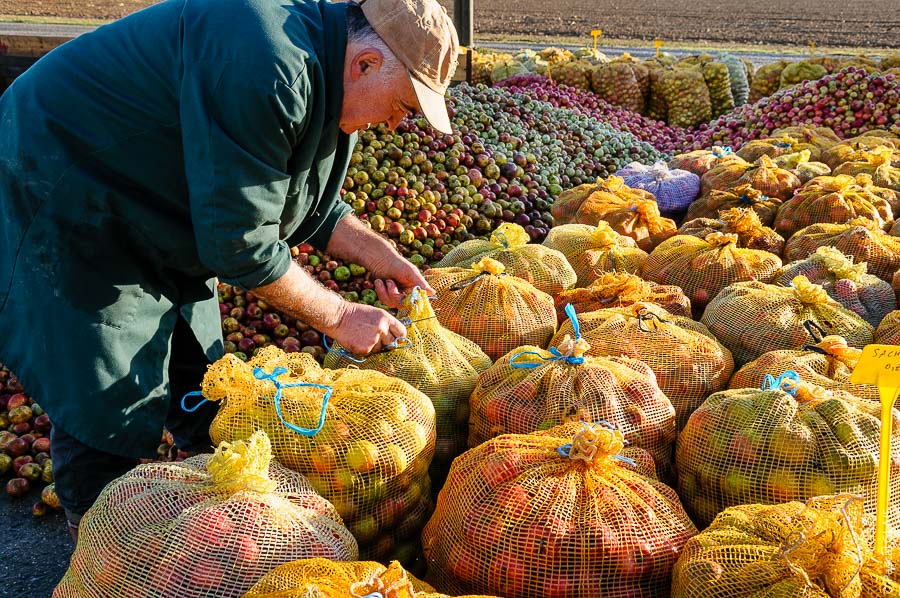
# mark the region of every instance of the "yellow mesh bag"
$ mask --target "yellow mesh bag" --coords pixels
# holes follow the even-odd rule
[[[875,342],[878,344],[883,344],[900,345],[900,310],[895,310],[886,315],[877,327],[875,335]]]
[[[847,161],[837,166],[834,170],[835,174],[855,175],[864,174],[871,176],[874,184],[883,187],[896,191],[900,191],[900,149],[883,146],[861,154],[863,155],[852,154]]]
[[[598,424],[570,423],[541,433],[500,436],[468,451],[454,462],[448,483],[439,494],[436,511],[423,532],[423,548],[429,567],[428,582],[447,593],[490,592],[509,598],[541,597],[663,595],[667,592],[672,565],[685,541],[697,533],[673,490],[656,479],[651,457],[641,449],[625,448],[621,433]]]
[[[611,176],[606,179],[600,179],[594,185],[586,184],[564,191],[550,208],[556,224],[568,224],[575,223],[596,225],[602,220],[608,222],[613,230],[620,234],[633,238],[641,249],[649,252],[656,245],[674,234],[677,228],[673,220],[661,216],[654,196],[645,190],[629,188],[621,177]]]
[[[704,325],[687,317],[677,316],[652,303],[636,303],[627,307],[609,308],[583,314],[579,319],[581,333],[590,346],[586,354],[593,356],[622,356],[642,361],[654,371],[656,382],[675,408],[677,429],[681,429],[692,411],[709,395],[726,387],[734,367],[731,353],[718,342]],[[556,344],[564,337],[573,333],[572,322],[564,322],[551,344]]]
[[[800,125],[777,129],[772,132],[772,137],[778,137],[784,135],[788,135],[804,143],[808,143],[814,145],[821,150],[825,150],[834,145],[841,143],[842,139],[829,127],[818,127],[806,125]]]
[[[685,217],[685,221],[701,218],[708,218],[717,219],[722,211],[735,208],[751,208],[757,213],[762,224],[770,227],[783,200],[776,198],[771,198],[747,184],[743,184],[726,191],[718,190],[713,190],[697,199],[689,207]]]
[[[809,152],[805,161],[818,161],[822,150],[816,145],[808,141],[802,141],[788,134],[784,134],[779,136],[749,141],[735,153],[748,162],[754,162],[764,155],[774,158],[803,151]]]
[[[214,442],[247,438],[256,430],[264,430],[272,440],[273,454],[283,465],[306,475],[315,490],[332,502],[359,543],[363,558],[395,558],[405,563],[416,557],[416,536],[427,515],[430,482],[427,471],[434,452],[435,412],[429,397],[402,380],[375,371],[322,369],[307,353],[285,353],[276,347],[265,347],[246,363],[228,354],[210,366],[203,380],[202,393],[207,400],[223,401],[209,429]]]
[[[109,484],[80,522],[78,542],[68,570],[53,594],[56,598],[128,596],[239,597],[271,569],[283,563],[302,558],[322,557],[337,560],[357,559],[357,544],[332,505],[317,494],[304,477],[273,462],[269,439],[262,433],[255,433],[248,442],[220,443],[214,455],[201,455],[181,462],[142,464]]]
[[[489,439],[502,434],[525,434],[574,421],[596,422],[605,420],[618,425],[629,445],[647,450],[654,459],[660,477],[671,473],[675,431],[675,411],[670,401],[660,389],[649,366],[635,358],[623,356],[584,356],[590,346],[569,323],[569,333],[555,342],[548,351],[532,346],[523,346],[501,358],[481,376],[470,400],[471,412],[469,446],[474,447]]]
[[[435,483],[452,460],[466,448],[469,414],[468,401],[479,375],[491,366],[492,361],[477,344],[449,330],[440,324],[427,296],[417,288],[405,300],[399,316],[407,327],[407,334],[399,348],[369,356],[361,359],[350,355],[336,343],[324,360],[325,367],[334,369],[355,366],[363,370],[373,370],[402,379],[427,396],[434,405],[437,434],[432,471]]]
[[[735,109],[735,99],[732,93],[732,86],[728,68],[724,63],[716,62],[711,62],[702,66],[702,71],[705,82],[709,92],[711,107],[711,118],[716,118]]]
[[[736,365],[741,366],[769,351],[783,349],[800,349],[809,338],[805,322],[811,321],[827,334],[843,336],[851,347],[861,348],[873,340],[874,329],[859,316],[830,298],[823,287],[811,283],[801,274],[793,279],[790,287],[781,287],[756,281],[736,283],[725,288],[707,307],[701,320],[722,344],[731,351]]]
[[[583,289],[574,289],[561,293],[554,298],[559,321],[565,320],[564,308],[570,303],[577,314],[615,307],[625,307],[638,302],[649,302],[659,305],[673,315],[691,317],[691,308],[690,301],[679,286],[663,285],[643,280],[637,275],[617,272],[603,274],[588,287]]]
[[[799,230],[816,223],[842,223],[857,217],[869,218],[883,228],[893,222],[893,213],[890,204],[884,199],[857,184],[853,177],[845,175],[817,177],[798,189],[794,197],[784,202],[779,208],[775,222],[775,229],[788,238]]]
[[[736,234],[711,233],[703,239],[686,235],[677,235],[655,248],[643,265],[642,275],[645,279],[661,284],[673,284],[681,287],[690,299],[695,317],[700,316],[707,304],[725,287],[735,282],[756,280],[768,282],[782,265],[780,257],[764,251],[738,248]]]
[[[874,572],[870,559],[872,551],[861,539],[863,511],[859,497],[851,494],[816,497],[805,503],[794,501],[772,506],[757,504],[731,507],[719,515],[708,529],[688,541],[673,571],[671,598],[729,598],[739,596],[769,596],[783,598],[855,598],[897,595],[871,591],[878,574]]]
[[[847,256],[852,257],[857,263],[866,262],[869,273],[889,282],[900,267],[900,239],[889,235],[879,228],[878,223],[865,218],[857,218],[843,224],[833,224],[825,223],[815,224],[800,230],[787,240],[784,251],[784,259],[788,262],[804,259],[822,246],[833,246]]]
[[[812,322],[806,322],[810,335],[810,342],[799,349],[769,351],[740,368],[733,376],[727,387],[734,389],[759,387],[763,382],[767,373],[777,377],[789,370],[795,371],[803,381],[820,386],[828,390],[841,390],[863,399],[879,401],[879,395],[876,386],[867,384],[850,384],[850,377],[859,360],[861,350],[847,345],[846,339],[837,335],[822,336],[821,331]]]
[[[801,184],[799,178],[789,170],[778,167],[769,156],[763,155],[756,161],[747,165],[731,164],[714,168],[701,178],[701,195],[714,190],[727,190],[742,184],[747,184],[768,196],[784,200],[789,199]]]
[[[800,162],[790,170],[798,177],[802,185],[819,176],[828,176],[832,174],[831,169],[825,164],[821,162]]]
[[[668,163],[669,169],[679,169],[688,171],[702,177],[708,171],[717,166],[724,165],[730,163],[746,163],[743,159],[736,155],[730,147],[715,146],[709,150],[697,150],[677,155]]]
[[[795,276],[803,274],[810,282],[822,285],[830,297],[842,305],[860,316],[875,328],[886,315],[897,307],[894,291],[890,284],[875,276],[867,273],[867,266],[866,262],[854,264],[852,258],[843,254],[833,247],[823,246],[806,258],[784,265],[774,278],[772,284],[788,286]]]
[[[775,93],[780,88],[781,75],[782,71],[788,66],[789,62],[783,59],[766,64],[757,69],[753,75],[751,82],[750,91],[748,99],[748,103],[752,104]]]
[[[762,388],[732,389],[713,394],[694,412],[677,440],[676,458],[679,494],[698,525],[706,526],[726,507],[751,503],[774,504],[842,492],[851,492],[864,496],[866,513],[874,515],[876,506],[880,431],[880,403],[858,398],[840,390],[830,391],[800,380],[797,372],[789,371],[776,378],[767,377]],[[889,524],[895,527],[900,518],[900,481],[895,474],[890,485]],[[891,439],[892,470],[900,474],[900,431],[894,427]],[[900,422],[900,412],[893,410],[894,422]]]
[[[773,157],[773,163],[777,166],[794,172],[797,167],[801,164],[809,163],[813,151],[809,149],[803,149]],[[824,168],[828,168],[827,165],[822,164]]]
[[[614,272],[638,273],[648,254],[637,247],[635,241],[630,237],[619,234],[613,230],[607,222],[601,220],[596,227],[580,224],[563,225],[552,228],[544,241],[544,245],[563,254],[571,265],[577,277],[574,287],[587,287],[603,273]]]
[[[720,211],[718,218],[699,218],[685,221],[678,231],[678,235],[688,235],[704,239],[708,235],[713,233],[736,234],[738,238],[737,246],[741,248],[761,250],[777,255],[781,254],[785,241],[783,237],[770,228],[763,225],[757,213],[749,207],[743,208],[732,208]]]
[[[821,160],[834,170],[845,162],[852,161],[863,156],[863,152],[869,152],[877,148],[886,147],[893,149],[897,149],[900,144],[896,138],[876,136],[868,134],[845,140],[830,147],[822,153]]]
[[[477,343],[491,359],[496,359],[520,345],[546,346],[555,331],[557,323],[552,297],[519,278],[505,274],[503,265],[489,258],[484,258],[469,268],[432,268],[424,276],[437,294],[432,302],[441,325]]]
[[[440,268],[456,267],[468,268],[483,258],[491,258],[503,264],[506,273],[524,280],[543,292],[553,295],[574,286],[576,279],[576,275],[564,255],[549,246],[529,243],[530,237],[520,225],[505,222],[492,233],[489,240],[479,239],[464,242],[451,250],[433,267]]]
[[[665,70],[659,85],[659,91],[665,100],[668,112],[668,124],[677,127],[692,127],[709,122],[712,118],[712,109],[709,91],[701,69],[686,65]]]

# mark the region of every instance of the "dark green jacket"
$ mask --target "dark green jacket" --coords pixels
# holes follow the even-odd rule
[[[63,429],[89,446],[118,454],[135,456],[154,452],[169,404],[167,371],[170,339],[179,314],[186,319],[211,360],[221,355],[222,341],[213,277],[248,289],[271,283],[288,271],[291,245],[305,241],[324,248],[337,222],[350,212],[338,196],[356,138],[339,131],[346,35],[346,4],[311,0],[169,0],[72,40],[44,57],[12,84],[0,101],[0,358]]]

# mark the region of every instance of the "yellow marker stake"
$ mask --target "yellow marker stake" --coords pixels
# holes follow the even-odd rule
[[[660,48],[662,47],[663,43],[661,40],[657,39],[655,41],[654,39],[654,44],[656,51],[656,57],[660,57]]]
[[[816,45],[814,41],[810,40],[809,43],[810,51],[811,55],[815,56]]]
[[[598,39],[602,34],[602,30],[600,29],[595,29],[590,32],[590,33],[593,38],[593,47],[594,51],[596,51],[598,46]]]
[[[865,347],[857,365],[850,378],[850,384],[873,384],[878,387],[881,404],[881,424],[878,491],[876,522],[875,552],[877,557],[883,558],[886,553],[886,531],[889,490],[891,454],[890,447],[893,420],[892,411],[894,402],[900,389],[900,346],[892,345],[878,345],[872,344]]]

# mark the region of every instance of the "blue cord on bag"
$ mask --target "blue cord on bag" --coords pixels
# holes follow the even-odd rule
[[[289,371],[283,367],[276,367],[271,374],[267,374],[262,368],[255,367],[253,372],[256,379],[271,381],[276,388],[276,392],[273,398],[276,413],[281,421],[286,427],[299,434],[310,437],[316,435],[322,428],[325,422],[327,406],[335,388],[331,386],[309,383],[282,384],[277,378]],[[313,428],[302,428],[285,420],[281,407],[282,392],[284,388],[294,388],[296,387],[311,387],[325,390],[325,392],[317,426]],[[181,401],[182,409],[187,412],[194,412],[208,400],[204,398],[196,405],[190,408],[186,407],[185,400],[191,396],[202,396],[202,392],[195,391],[185,394]]]
[[[729,146],[717,146],[712,149],[713,155],[718,158],[722,158],[728,155],[733,155],[733,149]]]
[[[761,388],[763,390],[781,390],[795,397],[797,392],[797,385],[802,381],[798,373],[793,370],[788,370],[776,378],[769,374],[765,375]]]
[[[556,347],[552,347],[547,350],[553,355],[550,357],[545,357],[538,353],[533,351],[525,351],[519,352],[510,357],[509,364],[516,369],[534,369],[544,364],[539,362],[515,363],[515,360],[524,355],[529,355],[538,357],[542,362],[563,361],[571,365],[579,365],[584,363],[584,356],[563,355]],[[572,324],[575,336],[575,343],[581,339],[580,328],[574,308],[571,304],[567,304],[565,308],[565,312]]]

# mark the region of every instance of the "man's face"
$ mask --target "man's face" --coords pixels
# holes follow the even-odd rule
[[[344,79],[344,92],[340,123],[341,130],[348,134],[384,122],[393,130],[405,116],[418,110],[419,105],[406,69],[400,69],[390,73],[384,69],[384,57],[378,49],[348,47],[348,58],[345,64]]]

